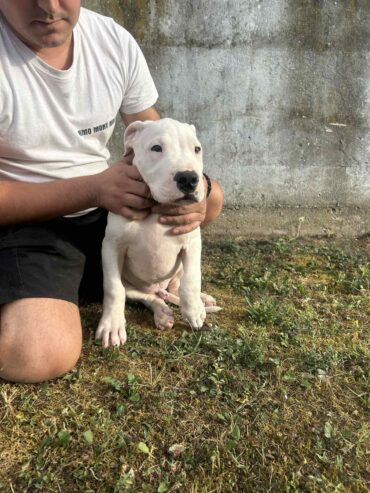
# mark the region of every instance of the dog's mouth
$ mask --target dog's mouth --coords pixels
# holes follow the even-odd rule
[[[173,202],[177,205],[187,205],[199,202],[194,194],[187,194]]]

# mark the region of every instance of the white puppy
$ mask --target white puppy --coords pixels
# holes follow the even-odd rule
[[[201,242],[200,227],[189,233],[178,236],[167,234],[171,227],[158,223],[158,214],[152,214],[142,221],[130,220],[109,212],[102,252],[104,279],[104,292],[103,313],[95,337],[102,340],[104,346],[124,344],[127,338],[124,310],[126,297],[141,301],[153,310],[155,323],[159,329],[171,328],[174,323],[173,313],[164,300],[180,305],[182,317],[194,329],[200,329],[203,325],[207,311],[218,311],[215,300],[211,297],[201,292]],[[154,200],[161,204],[177,204],[202,201],[204,197],[202,150],[196,135],[195,127],[169,119],[164,119],[157,121],[135,122],[128,126],[125,133],[125,155],[132,149],[135,155],[133,162],[149,187]]]

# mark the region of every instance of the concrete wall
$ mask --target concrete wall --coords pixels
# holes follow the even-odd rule
[[[210,174],[220,180],[225,190],[227,203],[248,206],[287,206],[324,207],[337,205],[370,208],[370,2],[365,0],[210,0],[86,0],[83,4],[92,9],[113,17],[133,33],[144,51],[160,94],[159,108],[163,116],[169,116],[196,124],[205,152],[205,165]],[[121,153],[119,130],[112,145],[114,157]]]

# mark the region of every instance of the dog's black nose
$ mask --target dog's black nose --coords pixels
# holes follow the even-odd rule
[[[199,178],[196,172],[190,171],[185,171],[183,172],[179,172],[174,176],[178,189],[185,194],[189,194],[194,192],[199,182]]]

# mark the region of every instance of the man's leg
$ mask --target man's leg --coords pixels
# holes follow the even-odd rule
[[[82,343],[82,333],[79,310],[75,304],[65,301],[46,298],[26,298],[0,306],[0,378],[13,382],[28,383],[35,383],[53,379],[66,373],[74,367],[80,355]]]

